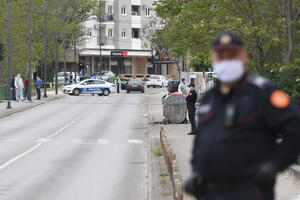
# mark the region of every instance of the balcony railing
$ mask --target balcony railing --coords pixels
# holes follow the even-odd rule
[[[105,14],[107,15],[103,15],[100,19],[101,22],[110,22],[114,20],[114,18],[112,14]]]

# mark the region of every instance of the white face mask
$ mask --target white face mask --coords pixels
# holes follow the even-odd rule
[[[243,62],[240,60],[227,60],[229,61],[225,61],[217,63],[213,63],[213,68],[218,77],[218,78],[221,82],[228,83],[234,82],[238,80],[244,75],[245,71],[244,67],[243,66]]]

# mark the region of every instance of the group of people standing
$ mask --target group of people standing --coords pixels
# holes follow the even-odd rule
[[[12,100],[19,101],[27,100],[29,96],[29,83],[30,81],[28,77],[23,81],[23,80],[20,74],[16,74],[18,75],[12,77],[10,80],[10,87],[12,96]],[[38,100],[42,99],[41,98],[41,94],[40,90],[42,87],[42,81],[39,76],[36,76],[35,79],[36,80],[35,82],[37,97]]]

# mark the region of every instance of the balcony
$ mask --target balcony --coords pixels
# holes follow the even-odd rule
[[[112,14],[105,14],[107,15],[103,15],[100,20],[102,22],[113,22],[114,18]]]

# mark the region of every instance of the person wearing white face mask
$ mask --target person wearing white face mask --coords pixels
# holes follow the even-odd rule
[[[274,200],[274,187],[277,173],[281,172],[296,161],[300,152],[300,110],[291,101],[287,94],[265,78],[247,72],[248,56],[241,39],[237,34],[230,32],[222,32],[213,39],[211,52],[213,67],[218,79],[217,84],[204,95],[200,102],[200,106],[198,110],[198,126],[195,131],[196,135],[192,159],[193,175],[186,183],[185,188],[187,193],[191,194],[198,199],[217,200],[257,200],[261,199],[268,200]],[[276,141],[280,133],[282,141],[279,145]]]
[[[18,101],[22,101],[23,99],[23,90],[24,86],[23,81],[20,74],[19,73],[15,79],[16,95],[16,100]]]

